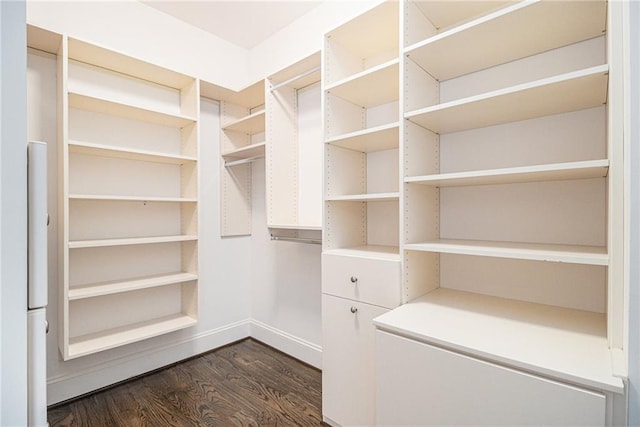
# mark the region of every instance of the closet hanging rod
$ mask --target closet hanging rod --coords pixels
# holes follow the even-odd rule
[[[308,238],[294,237],[290,237],[278,236],[271,234],[271,240],[278,241],[283,241],[294,242],[310,244],[322,244],[322,240],[320,239]]]
[[[248,163],[250,163],[260,159],[264,158],[264,156],[253,156],[255,157],[251,157],[228,162],[225,162],[225,167],[227,167]]]
[[[303,78],[309,75],[320,71],[321,68],[322,67],[318,66],[311,69],[295,76],[283,82],[281,82],[273,86],[272,86],[270,90],[273,91],[283,86],[285,86],[293,82]]]

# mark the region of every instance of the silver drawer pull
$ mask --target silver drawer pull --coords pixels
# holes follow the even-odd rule
[[[355,276],[351,276],[350,280],[352,284],[353,282],[354,284],[358,282],[358,278]]]
[[[355,314],[358,310],[356,307],[352,306],[350,309],[351,313]]]

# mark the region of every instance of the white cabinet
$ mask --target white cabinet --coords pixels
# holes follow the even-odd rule
[[[194,325],[198,317],[198,122],[199,99],[198,85],[195,79],[71,38],[63,37],[58,51],[59,107],[59,196],[60,268],[59,349],[65,360],[93,353]]]
[[[375,329],[372,323],[372,319],[386,312],[383,308],[355,301],[323,294],[322,305],[323,333],[323,411],[324,421],[333,425],[356,426],[375,426],[375,366],[374,362],[375,346]]]
[[[606,426],[606,398],[604,393],[593,391],[507,368],[385,332],[379,330],[376,334],[376,377],[377,425],[384,426],[414,425],[418,426],[467,425],[594,426]]]

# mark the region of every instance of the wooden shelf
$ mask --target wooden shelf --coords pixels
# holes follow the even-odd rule
[[[177,235],[175,236],[168,236],[146,237],[132,238],[110,239],[86,240],[69,241],[68,245],[69,249],[90,248],[98,247],[121,246],[152,244],[178,242],[189,241],[193,241],[197,240],[197,236],[193,235]]]
[[[365,245],[366,246],[361,246],[346,248],[342,248],[326,250],[322,253],[326,254],[342,256],[348,256],[362,258],[378,259],[385,260],[400,261],[399,247],[395,246]]]
[[[364,194],[344,195],[330,196],[325,199],[328,201],[346,201],[365,202],[388,201],[399,200],[400,192],[394,192],[392,193],[378,193]]]
[[[414,183],[438,187],[505,184],[544,181],[570,180],[607,177],[609,161],[605,159],[587,161],[507,168],[487,170],[418,176],[405,178],[405,183]]]
[[[397,58],[366,70],[330,85],[326,89],[327,92],[364,108],[369,108],[399,100],[399,62]]]
[[[69,200],[87,200],[110,201],[137,201],[146,202],[179,203],[197,203],[197,198],[170,197],[140,196],[129,196],[107,195],[81,194],[69,194]]]
[[[256,157],[264,157],[265,153],[265,142],[261,142],[221,154],[224,159],[246,159]]]
[[[262,109],[247,116],[232,122],[227,125],[223,126],[223,130],[228,131],[235,131],[244,133],[249,134],[254,134],[266,131],[265,130],[265,111],[266,110]]]
[[[606,103],[607,97],[608,65],[598,66],[504,89],[428,107],[407,113],[405,117],[411,121],[436,133],[450,133],[550,115],[596,107]]]
[[[177,89],[185,88],[193,82],[193,78],[149,63],[123,54],[75,39],[68,38],[69,58],[78,61],[108,69],[134,77]]]
[[[487,68],[571,44],[601,35],[606,28],[606,1],[554,2],[540,1],[538,2],[521,2],[440,33],[407,48],[404,53],[436,79],[442,81]]]
[[[621,379],[613,376],[611,355],[608,347],[606,314],[583,311],[519,301],[447,289],[439,288],[374,320],[378,328],[429,343],[499,363],[586,386],[622,394],[624,388]]]
[[[399,148],[399,126],[398,122],[397,122],[336,136],[325,141],[327,143],[336,146],[366,153],[394,149]]]
[[[69,339],[69,359],[78,357],[106,350],[163,334],[192,326],[198,323],[196,319],[187,315],[181,314],[177,314],[156,319],[151,321],[138,323],[108,330],[97,333],[89,334]]]
[[[131,160],[173,164],[184,164],[198,161],[196,157],[171,154],[146,150],[132,149],[92,143],[77,141],[68,141],[69,152],[83,154]]]
[[[605,247],[569,245],[525,243],[442,239],[437,240],[407,244],[403,245],[405,250],[467,255],[541,261],[560,262],[591,265],[607,266],[610,261]]]
[[[397,2],[386,2],[368,11],[345,24],[329,32],[326,36],[329,40],[335,41],[345,48],[354,55],[360,58],[368,58],[374,56],[379,53],[389,51],[398,47],[399,34],[398,6]]]
[[[194,123],[196,119],[194,117],[172,114],[148,109],[132,105],[125,104],[84,94],[69,92],[69,107],[81,109],[115,116],[124,117],[129,119],[143,121],[170,127],[179,128]]]
[[[198,279],[197,274],[185,273],[174,273],[176,274],[158,275],[145,277],[129,280],[113,281],[73,286],[68,290],[68,300],[75,300],[131,291],[193,281]]]

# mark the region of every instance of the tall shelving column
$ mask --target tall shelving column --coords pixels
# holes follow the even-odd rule
[[[455,388],[439,394],[438,406],[417,404],[409,395],[418,388],[410,384],[400,391],[390,367],[404,359],[393,351],[409,337],[414,340],[404,360],[418,360],[418,353],[436,360],[448,360],[453,367],[464,353],[470,377],[482,371],[484,362],[512,369],[501,381],[516,383],[529,374],[537,381],[557,381],[550,393],[564,393],[570,383],[571,404],[559,409],[552,403],[538,409],[538,423],[578,424],[612,422],[624,392],[624,369],[615,369],[620,332],[622,231],[621,185],[622,151],[620,97],[611,84],[620,78],[620,58],[611,60],[621,29],[606,23],[620,6],[610,2],[525,2],[511,3],[475,2],[470,9],[454,2],[406,1],[403,5],[403,185],[404,207],[401,248],[403,255],[403,306],[377,319],[379,350],[378,422],[385,424],[461,424],[473,419],[474,413],[446,413],[437,409],[465,405],[464,394]],[[472,394],[487,391],[485,414],[494,411],[496,402],[510,402],[511,408],[526,408],[530,401],[470,381],[463,387]],[[429,368],[415,376],[440,387],[438,368]],[[509,425],[523,422],[517,409],[498,421]],[[414,374],[419,363],[409,363],[395,374],[402,376]],[[531,384],[518,390],[531,393],[538,385]],[[403,405],[389,405],[391,395],[401,401]],[[482,417],[474,422],[491,423]]]
[[[322,145],[321,134],[320,51],[268,77],[265,89],[266,111],[266,190],[267,224],[273,236],[300,238],[304,236],[318,235],[322,227]]]
[[[193,78],[63,35],[58,55],[59,103],[59,196],[60,246],[59,349],[65,360],[106,350],[194,325],[198,317],[198,127],[199,101],[198,82]]]
[[[401,303],[400,292],[399,215],[400,210],[399,151],[399,27],[398,2],[385,2],[324,35],[323,68],[325,158],[324,217],[322,267],[323,368],[323,417],[326,422],[336,425],[375,425],[374,329],[372,319]]]
[[[251,194],[252,174],[251,162],[265,157],[265,119],[264,96],[264,80],[259,82],[237,93],[230,94],[223,90],[221,97],[213,91],[213,86],[205,86],[205,92],[212,90],[213,99],[220,99],[220,111],[221,121],[220,142],[221,164],[221,236],[227,236],[250,235],[252,228],[252,198]]]

